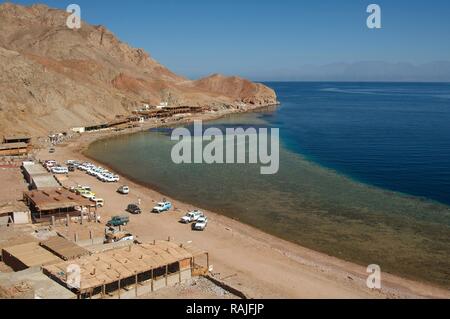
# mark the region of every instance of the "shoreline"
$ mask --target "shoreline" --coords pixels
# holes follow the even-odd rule
[[[233,238],[240,237],[243,243],[256,245],[254,253],[258,254],[258,249],[264,249],[268,255],[279,257],[287,263],[292,263],[291,280],[305,279],[305,275],[311,281],[310,277],[318,279],[317,287],[313,287],[319,292],[307,294],[311,288],[307,289],[299,287],[287,295],[263,293],[263,288],[245,291],[246,294],[253,298],[311,298],[315,297],[324,298],[450,298],[450,294],[447,290],[424,283],[402,278],[382,272],[383,287],[381,291],[369,290],[364,283],[368,275],[365,268],[359,265],[303,247],[295,243],[271,235],[261,230],[232,218],[208,210],[204,210],[215,224],[221,227],[225,233],[231,232]],[[84,134],[74,141],[70,141],[65,145],[57,148],[66,156],[71,156],[80,159],[79,157],[108,166],[87,156],[85,152],[90,144],[116,136],[133,134],[153,128],[185,124],[190,123],[195,120],[211,121],[232,114],[236,112],[225,112],[220,114],[202,114],[196,117],[185,118],[181,121],[169,121],[165,123],[151,122],[137,129],[129,129],[119,132],[104,131]],[[153,198],[167,197],[175,203],[175,207],[194,207],[190,204],[181,202],[162,194],[152,185],[137,182],[126,176],[122,176],[121,183],[125,182],[134,189],[138,189],[144,193],[150,192]],[[238,263],[234,266],[225,264],[225,268],[233,268],[238,271],[243,268]],[[211,256],[216,254],[210,250]],[[270,287],[275,283],[269,282]],[[304,274],[298,274],[301,270]],[[327,284],[323,284],[324,280]],[[233,282],[229,283],[233,286]]]

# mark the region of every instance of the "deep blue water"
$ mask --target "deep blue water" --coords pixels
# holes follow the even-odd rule
[[[302,154],[313,161],[363,182],[391,190],[428,198],[450,204],[450,84],[384,83],[281,83],[266,83],[276,90],[282,105],[279,111],[263,115],[265,120],[275,127],[279,127],[284,144],[292,151]]]

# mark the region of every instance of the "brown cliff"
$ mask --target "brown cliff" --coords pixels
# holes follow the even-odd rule
[[[276,100],[275,92],[262,84],[258,84],[236,77],[227,77],[215,75],[196,81],[192,81],[175,74],[156,61],[141,49],[132,48],[119,40],[103,26],[93,26],[83,22],[81,29],[75,31],[66,27],[67,12],[52,9],[44,5],[34,5],[30,7],[6,3],[0,6],[0,134],[19,132],[26,132],[36,135],[45,134],[50,130],[65,130],[69,128],[111,120],[118,114],[126,115],[144,102],[156,104],[170,96],[172,104],[197,105],[205,106],[213,105],[217,108],[237,108],[244,103],[250,108],[275,104]]]

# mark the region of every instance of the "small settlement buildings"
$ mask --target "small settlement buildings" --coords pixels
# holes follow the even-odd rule
[[[139,122],[141,124],[150,119],[163,119],[175,116],[181,116],[179,115],[199,113],[206,109],[201,106],[170,106],[165,102],[155,106],[150,106],[146,104],[140,109],[133,111],[133,115],[127,116],[120,116],[114,120],[106,123],[98,123],[83,127],[76,127],[72,128],[72,132],[83,134],[81,133],[112,129],[119,130],[128,128],[137,127]]]

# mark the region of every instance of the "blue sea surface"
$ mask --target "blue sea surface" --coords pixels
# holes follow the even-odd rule
[[[266,83],[276,90],[282,105],[279,111],[264,115],[265,120],[272,126],[280,128],[282,139],[290,150],[303,155],[313,161],[363,182],[380,187],[413,195],[420,196],[450,204],[450,84],[442,83],[277,83]]]

